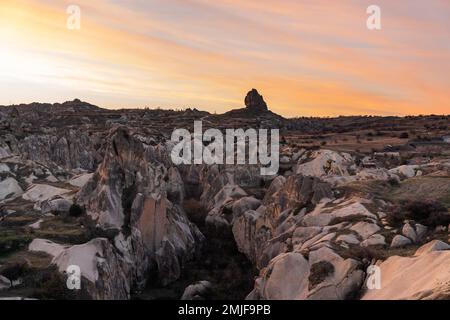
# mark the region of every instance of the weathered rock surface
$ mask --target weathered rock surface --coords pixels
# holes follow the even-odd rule
[[[273,182],[274,186],[269,187],[269,191],[263,200],[263,204],[267,207],[267,213],[268,217],[273,223],[277,220],[281,213],[287,209],[291,209],[299,211],[305,207],[319,203],[320,200],[324,198],[333,198],[331,187],[327,184],[314,177],[307,177],[300,175],[295,175],[287,178],[284,183],[280,187],[281,181],[276,179]],[[279,191],[272,192],[277,189]]]
[[[27,159],[44,163],[52,162],[68,169],[82,168],[88,170],[94,170],[98,156],[97,152],[94,146],[95,141],[81,130],[69,130],[63,133],[51,134],[30,135],[18,143],[17,141],[17,148],[22,155]]]
[[[402,247],[406,246],[412,243],[412,241],[408,238],[405,237],[401,235],[396,235],[393,239],[391,243],[391,247],[393,248]]]
[[[415,256],[420,256],[420,255],[432,252],[439,251],[450,250],[450,245],[442,241],[438,240],[434,240],[422,246],[416,251]]]
[[[296,170],[297,174],[321,178],[320,177],[336,175],[337,176],[349,176],[349,167],[353,165],[354,163],[353,159],[350,154],[337,152],[329,150],[317,150],[303,155],[300,159]]]
[[[81,188],[92,178],[93,174],[91,173],[84,173],[86,174],[81,174],[74,177],[67,182],[73,186],[75,186]]]
[[[53,263],[57,265],[60,272],[66,272],[68,267],[74,265],[79,267],[81,271],[81,275],[88,280],[88,285],[86,289],[92,298],[98,300],[122,300],[130,298],[131,277],[129,264],[121,257],[107,239],[98,238],[82,245],[76,245],[66,249],[59,254],[54,258]]]
[[[347,130],[353,133],[355,126],[372,131],[374,141],[401,123],[400,119],[389,119],[389,126],[378,118],[300,119],[287,120],[269,111],[263,97],[254,89],[245,98],[246,108],[234,110],[222,115],[213,115],[196,110],[104,110],[77,100],[62,104],[0,107],[0,244],[12,252],[5,260],[26,257],[27,266],[41,262],[39,252],[48,253],[63,274],[69,264],[80,265],[87,294],[94,299],[124,299],[148,286],[168,286],[183,276],[180,283],[193,283],[185,289],[184,299],[208,299],[212,284],[192,278],[185,279],[196,255],[204,239],[198,228],[189,221],[183,207],[207,233],[216,235],[225,243],[210,242],[204,249],[230,252],[243,259],[235,250],[242,252],[260,272],[249,299],[352,299],[364,294],[371,298],[448,298],[448,277],[446,268],[449,244],[436,240],[420,248],[413,257],[392,257],[377,262],[382,268],[382,289],[378,292],[362,292],[362,280],[367,267],[386,254],[409,253],[413,246],[427,239],[448,239],[447,220],[437,227],[424,221],[391,222],[393,209],[405,201],[425,195],[446,200],[450,163],[444,153],[428,160],[420,141],[401,146],[385,146],[393,151],[372,152],[365,143],[360,150],[349,153],[313,148],[307,140],[329,142],[331,137]],[[278,128],[282,130],[279,177],[261,176],[258,165],[186,165],[175,167],[170,158],[172,124],[189,127],[193,120],[202,120],[205,126],[224,129],[229,127]],[[31,241],[28,252],[21,251],[29,240],[46,234],[59,243],[38,238]],[[232,266],[223,270],[239,279],[241,271]],[[221,279],[216,284],[217,274],[213,271],[211,282],[221,290]],[[0,288],[11,286],[9,279],[0,278]],[[244,280],[248,291],[252,271],[248,271]],[[201,258],[204,265],[212,265],[209,255]],[[329,148],[342,150],[339,141]],[[74,215],[66,215],[72,203],[77,204],[71,211]],[[419,117],[421,129],[426,118]],[[392,248],[385,242],[393,238]],[[439,127],[445,119],[439,117]],[[299,130],[291,135],[290,129]]]
[[[414,257],[406,257],[392,256],[379,265],[381,274],[381,289],[377,290],[368,290],[361,299],[368,300],[414,300],[419,299],[423,300],[446,299],[450,298],[450,285],[449,278],[450,252],[448,248],[442,251],[438,250],[445,247],[435,242],[432,244],[428,244],[420,248]],[[436,250],[429,250],[434,246]]]
[[[8,178],[0,182],[0,201],[8,198],[20,196],[23,192],[22,188],[20,186],[17,181],[13,178]]]
[[[55,187],[50,185],[36,184],[33,185],[22,195],[23,199],[35,202],[42,202],[54,197],[59,196],[67,195],[71,190]]]
[[[11,281],[5,277],[1,275],[0,276],[0,291],[8,289],[11,287]]]
[[[179,277],[182,264],[187,260],[193,257],[197,246],[202,242],[203,236],[194,224],[190,223],[179,203],[183,197],[183,191],[180,178],[175,168],[166,171],[165,166],[156,160],[158,157],[152,147],[146,147],[127,130],[119,127],[111,133],[110,143],[106,151],[104,160],[90,181],[82,188],[76,202],[85,206],[87,213],[103,227],[121,230],[125,239],[131,238],[131,256],[142,257],[137,252],[145,252],[146,260],[135,263],[158,272],[160,281],[165,284],[175,280]],[[140,283],[143,279],[135,279]],[[169,194],[172,201],[167,198]]]
[[[30,244],[28,248],[31,251],[44,252],[48,254],[53,257],[55,257],[62,253],[67,247],[68,246],[61,245],[53,242],[49,240],[36,238]]]
[[[361,245],[361,246],[365,247],[372,246],[382,246],[386,244],[385,237],[382,235],[378,234],[374,234],[367,239],[362,242]]]
[[[273,259],[267,268],[262,273],[253,292],[249,295],[248,299],[300,300],[345,299],[361,287],[363,281],[364,273],[359,267],[357,261],[350,259],[344,259],[328,248],[324,247],[310,253],[308,261],[302,254],[294,252],[282,254]]]
[[[261,213],[253,210],[249,210],[237,218],[232,227],[234,238],[240,252],[244,253],[252,262],[256,263],[266,245],[268,240],[272,238],[272,233],[270,229],[267,225],[264,213]]]
[[[415,176],[419,166],[415,165],[403,165],[396,168],[391,169],[389,172],[403,176],[407,178],[411,178]]]
[[[73,202],[63,198],[57,197],[55,198],[46,200],[41,203],[40,208],[42,213],[52,213],[61,214],[68,213],[70,208],[73,203]]]

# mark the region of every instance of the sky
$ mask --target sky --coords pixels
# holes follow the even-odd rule
[[[158,107],[180,109],[190,107],[220,113],[243,106],[245,94],[252,88],[257,88],[272,111],[288,117],[307,116],[450,114],[450,0],[339,0],[95,0],[0,0],[0,105],[37,102],[61,102],[77,98],[107,108]],[[369,30],[366,25],[368,5],[377,4],[381,10],[381,30]],[[68,5],[78,5],[81,11],[80,30],[67,29]]]

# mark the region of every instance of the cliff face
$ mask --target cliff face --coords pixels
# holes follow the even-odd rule
[[[195,225],[189,222],[181,206],[183,199],[184,189],[178,170],[173,167],[166,168],[163,163],[158,161],[158,156],[153,147],[144,144],[132,135],[130,131],[123,127],[119,127],[111,132],[103,161],[91,180],[84,187],[77,198],[77,203],[86,209],[86,213],[104,229],[113,229],[118,230],[119,234],[115,239],[128,244],[122,248],[124,254],[132,258],[134,266],[139,267],[135,272],[138,284],[144,282],[146,270],[156,274],[161,283],[166,284],[177,279],[184,262],[190,259],[194,256],[196,248],[203,241],[203,236]]]

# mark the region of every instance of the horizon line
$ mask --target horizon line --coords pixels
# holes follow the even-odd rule
[[[128,110],[142,110],[146,109],[153,110],[162,110],[180,112],[189,110],[196,110],[200,112],[205,112],[211,115],[223,115],[233,110],[246,109],[245,105],[237,108],[230,107],[230,109],[222,113],[207,111],[194,106],[178,107],[164,107],[158,106],[152,107],[148,106],[130,107],[107,107],[92,103],[75,97],[73,100],[68,100],[61,102],[41,102],[35,101],[28,103],[15,103],[7,105],[0,105],[0,108],[15,107],[27,106],[35,104],[62,105],[66,103],[79,102],[99,108],[103,110],[119,111]],[[301,118],[318,119],[348,118],[355,117],[375,117],[386,118],[390,117],[397,118],[420,117],[431,117],[435,116],[442,117],[450,117],[450,114],[437,114],[433,113],[427,114],[399,114],[395,115],[381,114],[362,114],[340,115],[311,116],[307,115],[285,116],[274,112],[268,107],[269,112],[271,112],[288,120]]]

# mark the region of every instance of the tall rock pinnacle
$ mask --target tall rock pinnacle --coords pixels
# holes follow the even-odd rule
[[[245,103],[246,107],[253,110],[257,110],[266,111],[268,110],[267,105],[263,98],[264,97],[260,95],[256,89],[251,89],[253,90],[249,91],[245,99]]]

